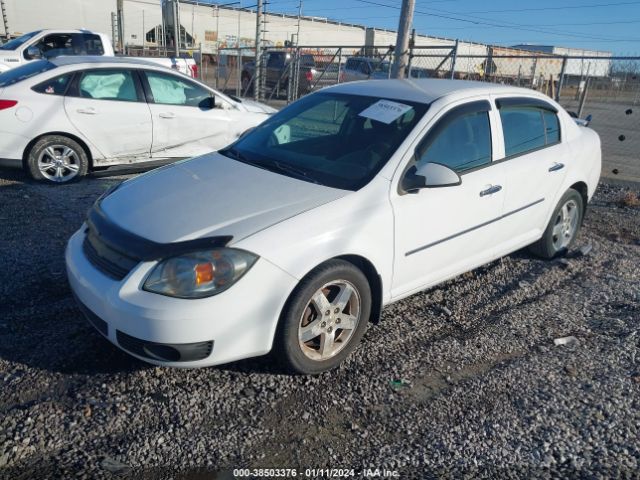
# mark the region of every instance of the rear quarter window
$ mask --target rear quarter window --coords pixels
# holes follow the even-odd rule
[[[67,89],[71,79],[73,75],[72,73],[67,73],[47,80],[33,87],[32,86],[32,90],[38,93],[52,95],[65,95]]]

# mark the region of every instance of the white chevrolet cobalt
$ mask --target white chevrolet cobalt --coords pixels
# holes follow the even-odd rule
[[[268,118],[275,110],[268,106],[232,98],[186,76],[155,64],[131,58],[97,57],[60,57],[50,60],[38,60],[0,74],[0,165],[22,167],[29,172],[34,179],[62,183],[77,179],[91,170],[133,164],[151,165],[155,162],[167,162],[215,151],[236,140],[243,132]]]
[[[343,84],[308,95],[274,115],[226,149],[157,170],[120,184],[96,201],[84,225],[70,238],[65,258],[71,287],[90,322],[110,341],[140,359],[169,366],[200,367],[260,355],[272,350],[292,371],[313,374],[335,367],[355,349],[370,321],[377,321],[382,307],[526,246],[546,259],[569,249],[580,227],[587,204],[597,186],[601,168],[600,140],[595,131],[578,125],[555,101],[530,90],[479,83],[429,79],[368,81]]]

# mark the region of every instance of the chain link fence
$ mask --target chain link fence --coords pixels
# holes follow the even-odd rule
[[[439,45],[415,46],[410,49],[409,62],[406,74],[408,78],[432,78],[472,80],[524,87],[544,93],[581,118],[591,116],[591,126],[600,134],[605,162],[603,175],[640,182],[640,109],[640,57],[588,56],[563,56],[506,48],[478,46],[475,51],[467,46],[464,50],[454,43]],[[231,95],[259,100],[277,107],[286,105],[304,95],[330,85],[357,80],[390,78],[394,55],[394,46],[303,46],[290,48],[268,49],[263,54],[260,72],[255,68],[255,48],[233,48],[221,50],[218,55],[203,55],[201,62],[201,75],[204,82]]]

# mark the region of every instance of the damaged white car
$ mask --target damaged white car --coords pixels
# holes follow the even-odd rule
[[[275,112],[274,108],[254,102],[232,98],[184,75],[148,62],[126,58],[88,57],[62,57],[50,60],[39,60],[0,74],[0,165],[25,168],[34,179],[62,183],[77,179],[92,170],[136,164],[152,165],[199,155],[217,150],[236,140],[246,130],[259,124]]]

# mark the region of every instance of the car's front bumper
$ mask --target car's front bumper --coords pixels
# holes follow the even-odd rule
[[[213,365],[264,354],[270,351],[279,316],[288,295],[297,283],[296,279],[262,258],[232,288],[212,297],[201,299],[179,299],[143,291],[141,286],[156,262],[146,262],[133,269],[122,281],[115,280],[104,274],[91,264],[83,252],[82,244],[85,236],[83,228],[72,236],[67,246],[66,255],[67,273],[72,290],[91,324],[114,344],[142,360],[155,364],[182,367],[197,367]]]

